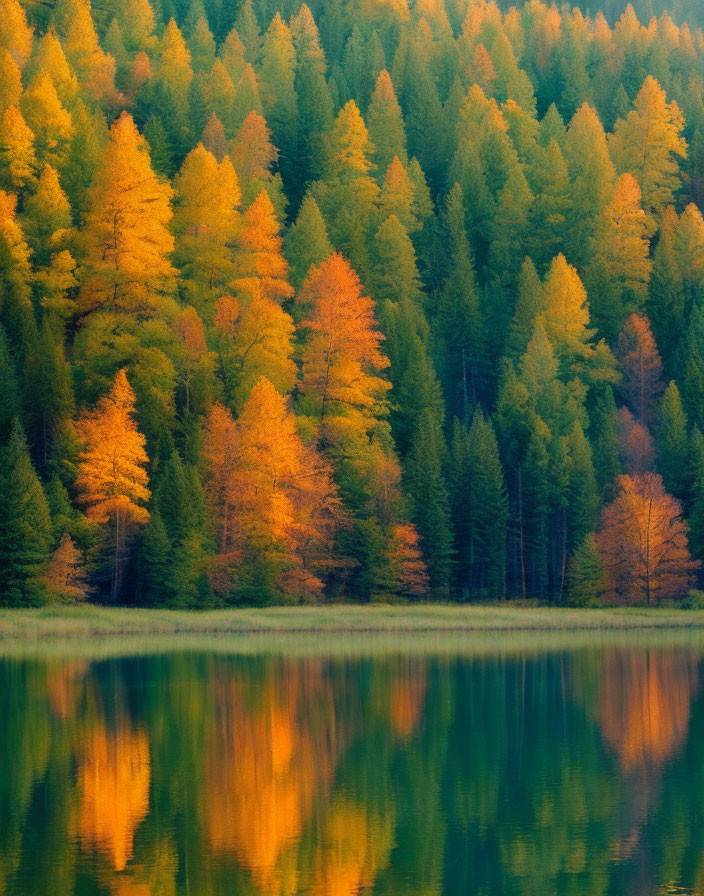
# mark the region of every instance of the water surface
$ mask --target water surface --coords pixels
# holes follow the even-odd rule
[[[524,645],[508,651],[493,646],[460,653],[388,646],[373,652],[231,653],[224,647],[94,659],[56,650],[45,656],[6,655],[0,661],[0,895],[219,896],[458,896],[468,894],[612,894],[699,893],[704,886],[704,652],[700,642],[650,638],[622,643],[600,640],[563,649]]]

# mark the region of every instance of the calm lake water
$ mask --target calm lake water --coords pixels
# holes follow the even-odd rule
[[[0,658],[0,895],[5,896],[93,896],[220,896],[456,896],[467,894],[635,894],[704,892],[704,653],[697,646],[608,645],[562,650],[521,650],[461,657],[410,652],[333,659],[317,656],[244,656],[204,650],[111,660]]]

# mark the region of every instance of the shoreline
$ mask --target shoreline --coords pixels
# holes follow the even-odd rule
[[[595,609],[512,606],[508,604],[476,605],[425,604],[412,606],[339,604],[327,606],[301,606],[204,610],[200,611],[134,608],[110,608],[91,605],[75,607],[50,607],[0,610],[0,641],[86,638],[107,636],[226,635],[248,636],[257,635],[398,635],[521,632],[662,630],[704,630],[704,610],[683,610],[664,608],[601,608]]]

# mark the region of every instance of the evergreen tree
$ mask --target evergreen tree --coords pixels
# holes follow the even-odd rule
[[[445,450],[444,442],[440,425],[427,411],[421,419],[407,458],[405,469],[405,483],[411,498],[413,520],[419,532],[431,588],[436,595],[441,596],[447,592],[449,581],[452,540],[449,522],[449,505],[446,487],[442,470]]]
[[[14,423],[7,447],[0,449],[0,544],[0,599],[5,606],[33,605],[44,600],[45,590],[42,578],[47,569],[52,543],[51,523],[47,501],[41,484],[32,465],[24,435],[18,422]]]

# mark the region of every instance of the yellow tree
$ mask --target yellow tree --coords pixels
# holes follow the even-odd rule
[[[157,79],[171,95],[179,111],[184,112],[188,109],[188,94],[193,75],[191,64],[191,55],[181,32],[173,18],[170,18],[162,37],[158,51],[158,57],[155,72]]]
[[[38,42],[36,51],[27,67],[33,73],[43,71],[51,78],[61,101],[65,105],[70,104],[75,97],[78,90],[78,81],[70,66],[54,28],[50,27]]]
[[[99,170],[90,192],[91,205],[81,237],[85,253],[80,273],[81,285],[79,304],[81,310],[87,312],[100,307],[122,312],[155,313],[163,303],[163,296],[172,290],[174,271],[168,258],[175,245],[168,229],[172,214],[170,203],[172,192],[169,185],[161,182],[152,170],[146,143],[138,132],[130,115],[123,113],[112,126],[108,144],[103,154]]]
[[[58,0],[53,13],[53,23],[62,42],[67,58],[81,85],[95,98],[116,102],[117,98],[114,87],[115,63],[113,57],[103,51],[100,45],[92,16],[90,0]]]
[[[200,144],[188,154],[174,181],[175,198],[173,228],[176,238],[174,259],[182,274],[184,287],[190,299],[201,311],[211,311],[212,302],[223,290],[234,274],[233,248],[240,218],[237,209],[240,197],[238,178],[227,155],[219,164],[215,156]]]
[[[115,601],[119,594],[121,579],[120,567],[126,534],[131,526],[145,524],[150,517],[145,505],[150,496],[148,475],[146,469],[148,458],[145,449],[145,439],[139,431],[135,419],[135,395],[122,368],[116,375],[110,392],[101,398],[93,411],[84,411],[77,424],[77,432],[83,446],[79,459],[75,485],[82,505],[88,517],[102,524],[110,524],[113,530],[114,546],[112,561],[111,598]]]
[[[587,293],[575,268],[568,263],[563,255],[559,254],[552,262],[544,284],[544,310],[543,318],[545,330],[552,344],[563,354],[579,357],[584,355],[586,343],[592,338],[594,331],[589,329],[589,310],[587,302]]]
[[[64,160],[69,142],[73,134],[73,126],[71,116],[61,103],[52,80],[47,73],[40,71],[29,85],[22,98],[21,107],[27,122],[35,136],[35,147],[41,162],[56,165]]]
[[[0,176],[3,186],[10,188],[22,188],[33,179],[37,165],[37,161],[34,147],[35,140],[33,132],[26,122],[20,110],[15,106],[9,106],[3,113],[0,122]]]
[[[22,78],[20,68],[7,48],[0,48],[0,113],[2,113],[10,106],[18,106],[22,92]]]
[[[684,119],[679,107],[675,101],[668,103],[665,92],[655,78],[648,75],[635,101],[633,109],[626,118],[617,121],[610,139],[610,149],[614,162],[619,173],[629,172],[635,177],[641,188],[644,208],[648,214],[659,218],[666,206],[673,204],[674,193],[679,185],[679,159],[686,159],[687,145],[681,134],[684,127]]]
[[[32,41],[33,35],[32,30],[28,23],[24,9],[18,0],[0,0],[0,47],[8,50],[17,64],[22,67],[30,55],[32,48]]]
[[[624,289],[628,289],[641,298],[645,296],[652,267],[647,221],[641,202],[641,190],[633,175],[626,173],[618,179],[612,196],[605,210],[594,248],[596,253],[602,257],[607,278],[618,282]]]
[[[290,392],[296,381],[296,366],[292,359],[293,349],[294,325],[291,318],[276,301],[263,295],[255,283],[254,292],[242,296],[241,301],[231,296],[224,296],[217,301],[214,319],[220,357],[229,401],[236,408],[241,408],[253,386],[261,376],[265,376],[284,394]]]
[[[237,277],[232,284],[233,289],[243,293],[252,295],[258,290],[263,297],[279,302],[292,297],[294,292],[288,280],[288,266],[282,251],[282,239],[280,235],[280,228],[273,205],[266,190],[262,190],[252,204],[243,215],[242,226],[239,236],[236,260]]]
[[[373,300],[363,294],[358,276],[340,253],[334,253],[322,264],[312,268],[301,290],[301,303],[312,308],[309,318],[301,324],[308,331],[303,356],[302,391],[314,402],[321,426],[328,424],[327,418],[356,412],[373,416],[384,408],[384,396],[391,384],[377,375],[390,365],[380,348],[383,337],[375,325]]]

